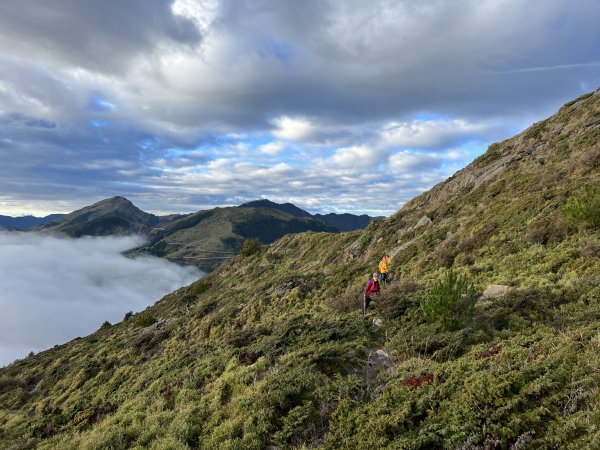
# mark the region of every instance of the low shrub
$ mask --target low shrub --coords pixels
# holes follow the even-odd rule
[[[25,382],[19,378],[15,377],[7,376],[0,376],[0,394],[3,394],[17,388],[25,386]]]
[[[435,264],[444,267],[448,268],[452,266],[456,257],[457,253],[457,241],[451,238],[443,242],[437,246],[430,256],[430,260]]]
[[[340,295],[328,298],[327,305],[331,308],[337,311],[346,313],[354,311],[359,311],[361,310],[363,295],[362,286],[353,285],[348,287],[344,293]]]
[[[390,319],[394,319],[403,315],[408,308],[414,304],[416,304],[416,300],[423,291],[423,287],[417,283],[407,280],[402,280],[384,288],[380,296],[376,298],[374,304],[376,309],[385,318]]]
[[[587,185],[582,194],[575,194],[570,197],[560,210],[565,219],[575,225],[592,228],[600,228],[600,186]]]
[[[585,168],[596,168],[600,166],[600,144],[597,144],[586,151],[582,156],[581,160]]]
[[[133,319],[133,324],[138,327],[147,327],[152,325],[157,322],[157,318],[149,311],[144,311],[135,315]]]
[[[198,296],[207,291],[209,287],[209,282],[206,280],[202,280],[200,281],[195,283],[190,287],[189,292],[191,294],[195,296]]]
[[[256,239],[246,239],[244,242],[240,251],[240,255],[244,256],[245,257],[250,256],[257,253],[261,250],[261,242]]]
[[[590,240],[586,242],[585,243],[582,250],[582,254],[587,257],[590,258],[600,258],[600,241],[594,240]]]
[[[453,270],[449,270],[445,274],[432,288],[428,296],[422,303],[422,311],[426,320],[430,322],[438,322],[447,330],[458,329],[464,327],[473,317],[477,291],[475,285],[463,274],[457,274]]]
[[[545,245],[551,242],[560,241],[568,234],[568,227],[562,220],[560,217],[545,217],[534,220],[527,225],[525,233],[525,240],[532,244],[540,244]]]

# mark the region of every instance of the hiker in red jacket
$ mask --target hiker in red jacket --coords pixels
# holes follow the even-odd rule
[[[367,308],[371,301],[371,296],[374,294],[380,294],[380,286],[378,278],[378,274],[376,271],[369,279],[364,289],[363,302],[363,309],[362,307],[363,314],[363,318],[366,314]]]

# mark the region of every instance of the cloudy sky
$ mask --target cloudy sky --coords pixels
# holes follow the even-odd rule
[[[149,257],[132,259],[124,257],[119,253],[142,243],[139,237],[82,238],[78,239],[59,238],[28,233],[0,233],[0,310],[0,367],[25,356],[31,351],[36,352],[65,342],[78,336],[85,336],[98,329],[105,320],[114,323],[121,321],[127,311],[137,312],[152,304],[166,294],[199,278],[202,274],[193,267],[182,267],[162,259]]]
[[[226,0],[103,0],[5,0],[0,3],[0,214],[67,212],[110,196],[123,195],[150,213],[186,212],[264,197],[277,201],[290,201],[313,212],[341,211],[389,214],[413,196],[439,182],[483,152],[490,143],[503,139],[554,112],[562,103],[600,86],[600,3],[596,0]]]

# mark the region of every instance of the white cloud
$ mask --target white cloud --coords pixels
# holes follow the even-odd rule
[[[301,141],[306,140],[312,136],[316,130],[313,124],[308,119],[299,117],[292,117],[284,116],[276,119],[274,122],[276,129],[272,131],[272,134],[279,139],[290,141]]]
[[[259,151],[267,155],[274,156],[280,153],[285,147],[285,145],[281,142],[277,141],[273,141],[263,145],[259,147]]]
[[[0,233],[0,310],[0,367],[26,355],[30,351],[38,351],[93,332],[106,320],[112,323],[119,322],[127,311],[140,311],[168,293],[199,278],[201,274],[196,268],[179,266],[162,259],[147,257],[132,259],[124,257],[119,253],[142,243],[141,238],[136,237],[68,239],[28,233]]]
[[[416,120],[409,122],[392,122],[385,125],[381,132],[381,140],[383,145],[399,147],[438,149],[453,147],[462,142],[473,140],[489,139],[489,135],[495,131],[495,127],[484,122],[473,122],[462,119],[441,120],[435,119],[433,120]]]
[[[337,149],[332,157],[331,156],[330,162],[334,165],[341,168],[354,168],[358,169],[377,165],[380,161],[382,153],[372,146],[362,145],[358,145],[356,146],[346,147]]]
[[[406,172],[416,170],[436,169],[444,162],[444,158],[434,154],[417,154],[407,151],[395,153],[389,157],[389,165],[392,170],[400,172]]]

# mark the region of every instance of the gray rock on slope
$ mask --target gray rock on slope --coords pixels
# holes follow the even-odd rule
[[[510,286],[504,285],[489,285],[484,291],[482,295],[482,300],[488,300],[500,298],[506,294],[510,288]]]

